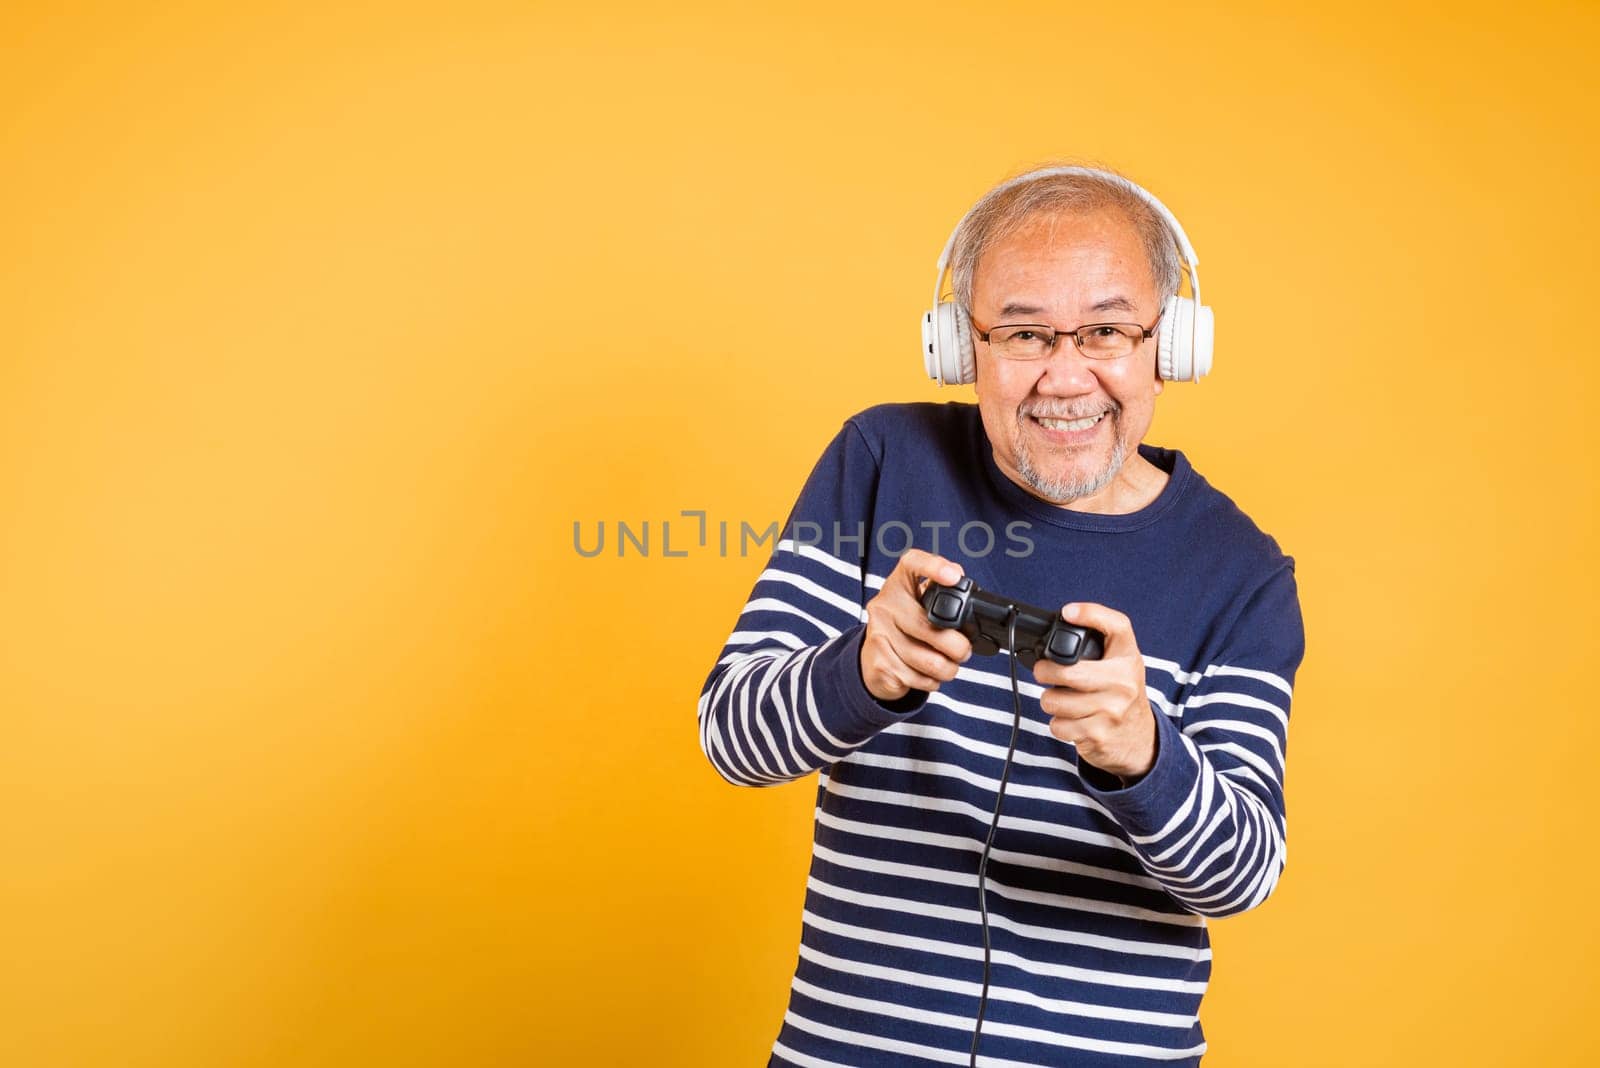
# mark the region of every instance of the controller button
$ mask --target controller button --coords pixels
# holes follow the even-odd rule
[[[934,597],[931,615],[941,620],[945,620],[953,623],[959,621],[961,613],[962,601],[956,594],[941,592]]]
[[[1080,644],[1079,635],[1073,631],[1065,630],[1056,630],[1051,636],[1049,644],[1049,652],[1052,658],[1070,661],[1076,658]]]

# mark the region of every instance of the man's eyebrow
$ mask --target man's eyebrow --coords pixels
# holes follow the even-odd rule
[[[1006,303],[999,313],[1002,319],[1015,315],[1033,315],[1042,313],[1044,309],[1040,307],[1016,302]]]
[[[1131,312],[1136,310],[1135,305],[1126,297],[1119,295],[1099,301],[1088,309],[1092,312],[1096,312],[1114,310]]]

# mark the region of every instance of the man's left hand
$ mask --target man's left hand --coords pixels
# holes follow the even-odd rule
[[[1041,696],[1041,707],[1052,716],[1049,730],[1060,740],[1074,744],[1081,759],[1126,781],[1143,776],[1153,765],[1156,753],[1156,723],[1146,692],[1144,663],[1128,616],[1100,604],[1080,602],[1065,605],[1061,614],[1068,622],[1102,631],[1106,638],[1103,658],[1062,665],[1041,657],[1032,668],[1036,679],[1047,688]]]

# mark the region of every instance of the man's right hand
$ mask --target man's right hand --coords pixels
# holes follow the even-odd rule
[[[911,548],[903,554],[877,594],[866,604],[867,624],[860,652],[860,674],[869,692],[883,703],[904,697],[911,689],[931,692],[956,676],[958,666],[971,656],[971,642],[958,630],[939,628],[928,622],[921,601],[925,579],[951,586],[963,576],[960,566],[942,557]]]

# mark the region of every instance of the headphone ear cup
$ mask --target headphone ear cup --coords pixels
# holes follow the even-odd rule
[[[1188,351],[1190,335],[1187,312],[1193,303],[1185,297],[1171,296],[1165,301],[1158,336],[1158,367],[1160,377],[1164,380],[1177,380],[1187,376],[1190,364]]]
[[[956,364],[958,368],[957,381],[962,384],[972,384],[976,382],[975,359],[975,347],[970,319],[960,306],[952,302],[954,321]]]
[[[938,308],[936,307],[925,312],[922,319],[921,331],[924,366],[927,376],[942,385],[943,381],[940,375],[937,326]]]
[[[941,301],[936,310],[936,352],[929,355],[930,363],[936,355],[939,364],[937,377],[941,384],[970,384],[975,381],[975,357],[970,325],[966,316],[957,303],[950,301]]]
[[[1158,336],[1158,364],[1160,376],[1166,380],[1197,381],[1211,370],[1214,342],[1214,314],[1209,306],[1197,306],[1191,298],[1174,296],[1166,300]]]
[[[1194,376],[1196,380],[1210,373],[1214,348],[1214,314],[1211,307],[1203,305],[1198,307],[1199,322],[1195,350],[1192,355]]]

